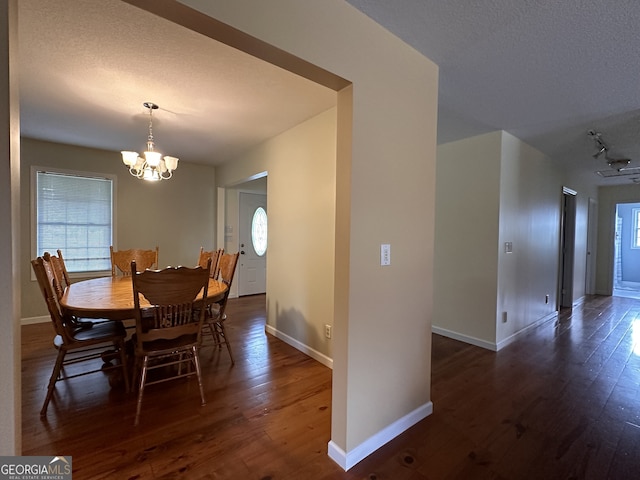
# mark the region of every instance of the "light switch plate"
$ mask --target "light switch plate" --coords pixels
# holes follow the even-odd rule
[[[390,244],[381,244],[380,254],[381,254],[380,263],[383,267],[384,266],[390,265]]]

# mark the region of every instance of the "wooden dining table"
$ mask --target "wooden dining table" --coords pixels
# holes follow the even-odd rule
[[[76,282],[69,285],[60,301],[60,305],[65,312],[76,317],[85,318],[101,318],[113,320],[125,320],[134,318],[135,314],[133,295],[132,280],[131,276],[102,277]],[[226,284],[218,280],[210,279],[209,282],[206,302],[210,304],[222,300],[228,288]],[[142,298],[141,306],[145,305]]]

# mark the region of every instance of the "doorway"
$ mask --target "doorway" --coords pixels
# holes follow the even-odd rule
[[[240,255],[238,265],[238,296],[266,293],[266,267],[268,236],[267,195],[253,193],[239,192],[239,249]]]
[[[559,274],[558,309],[565,308],[571,308],[573,304],[574,259],[575,255],[575,237],[576,215],[576,196],[577,192],[563,186],[561,218],[560,244],[560,263]]]
[[[613,275],[612,283],[613,287],[613,295],[634,298],[640,298],[640,203],[620,203],[616,205],[615,223]]]

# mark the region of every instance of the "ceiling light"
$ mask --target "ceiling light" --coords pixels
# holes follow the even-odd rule
[[[595,146],[597,150],[595,154],[593,154],[593,158],[597,159],[603,154],[604,154],[608,151],[608,147],[604,143],[601,138],[601,134],[593,130],[590,130],[586,133],[594,140]]]
[[[602,146],[593,156],[593,158],[597,159],[598,157],[607,151],[606,147]]]
[[[152,125],[152,114],[153,110],[158,109],[158,105],[150,102],[146,102],[142,104],[149,110],[149,132],[147,142],[147,149],[144,153],[144,158],[140,156],[137,152],[129,151],[121,151],[123,163],[129,167],[129,172],[134,176],[141,179],[149,181],[157,181],[171,178],[173,170],[177,169],[178,158],[170,156],[164,156],[159,152],[155,151],[155,145],[153,140]]]
[[[620,171],[627,170],[627,169],[623,167],[627,167],[630,163],[630,159],[611,159],[607,158],[608,165],[612,168],[617,170]]]

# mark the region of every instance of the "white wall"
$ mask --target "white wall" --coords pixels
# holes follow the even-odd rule
[[[211,249],[215,246],[215,219],[216,205],[214,168],[181,161],[171,180],[154,183],[142,181],[131,176],[121,160],[120,153],[23,138],[21,142],[21,216],[20,243],[22,247],[20,267],[22,318],[27,319],[49,315],[36,283],[31,277],[31,216],[30,211],[31,199],[30,166],[52,167],[75,171],[117,175],[116,188],[116,222],[117,238],[114,243],[118,249],[159,247],[159,266],[176,265],[193,265],[197,263],[200,246]]]
[[[553,314],[556,310],[556,297],[558,281],[561,200],[562,196],[562,174],[548,157],[506,132],[502,132],[500,183],[501,187],[500,202],[500,234],[497,247],[499,258],[499,291],[495,320],[497,327],[495,343],[499,349],[507,343],[518,333]],[[512,242],[513,253],[505,253],[504,242]],[[507,323],[503,322],[503,312],[507,312]],[[545,295],[549,295],[549,302],[545,303]]]

